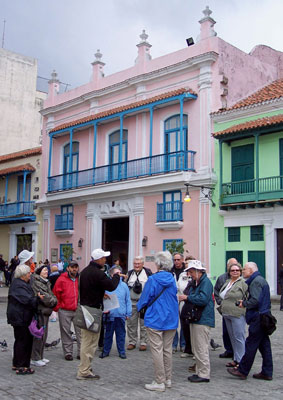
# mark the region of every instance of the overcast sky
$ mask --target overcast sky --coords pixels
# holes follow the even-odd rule
[[[283,29],[282,25],[283,7],[283,0],[0,0],[0,31],[2,44],[4,18],[6,22],[4,48],[22,54],[38,59],[38,75],[49,78],[53,68],[57,71],[59,79],[63,82],[70,84],[72,88],[88,82],[92,71],[91,63],[94,59],[94,54],[99,48],[103,55],[103,60],[106,64],[104,70],[107,75],[132,66],[137,55],[136,45],[140,40],[139,36],[144,28],[149,36],[148,41],[152,45],[151,54],[153,58],[187,47],[185,39],[192,36],[195,40],[199,32],[199,21],[203,16],[202,12],[207,4],[213,12],[211,16],[216,20],[215,29],[219,37],[249,53],[256,44],[265,44],[283,52]]]

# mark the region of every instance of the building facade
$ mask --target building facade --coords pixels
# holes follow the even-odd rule
[[[29,150],[12,153],[0,157],[0,249],[4,259],[9,260],[24,249],[35,251],[35,260],[41,259],[41,245],[42,241],[41,232],[41,227],[42,223],[41,212],[36,206],[35,201],[39,199],[40,187],[40,175],[41,147],[37,147]]]
[[[245,53],[217,37],[210,11],[207,6],[200,21],[200,33],[196,43],[186,48],[152,60],[147,34],[143,30],[134,67],[104,77],[102,55],[98,50],[92,64],[93,70],[91,82],[59,95],[59,80],[54,72],[49,83],[49,92],[42,111],[43,119],[42,190],[39,205],[43,211],[43,254],[45,259],[63,255],[64,249],[69,248],[82,267],[88,263],[92,248],[101,247],[112,251],[112,261],[117,257],[126,270],[130,266],[135,255],[145,255],[147,265],[154,268],[153,258],[155,253],[163,249],[173,240],[186,242],[185,250],[206,263],[209,273],[211,268],[210,245],[210,202],[199,186],[213,187],[216,181],[210,113],[231,105],[244,95],[273,80],[278,76],[277,59],[280,55],[276,50],[268,61],[259,59],[266,51],[265,47],[255,55]],[[188,205],[182,202],[186,182],[195,186],[190,189],[192,200]]]
[[[236,257],[241,264],[251,260],[257,263],[260,271],[270,284],[272,294],[279,294],[278,275],[283,263],[282,255],[283,241],[283,79],[279,79],[256,92],[224,111],[213,114],[214,126],[214,136],[217,140],[215,155],[217,174],[219,178],[216,188],[216,198],[219,198],[219,206],[211,214],[211,222],[216,229],[211,232],[212,245],[211,250],[212,257],[227,258]],[[216,265],[211,274],[217,276],[220,272]]]

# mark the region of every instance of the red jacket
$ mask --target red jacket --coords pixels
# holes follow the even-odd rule
[[[58,302],[56,308],[55,306],[54,311],[58,311],[59,309],[63,309],[72,311],[76,310],[78,302],[78,280],[79,282],[78,276],[74,282],[69,276],[67,271],[61,275],[57,280],[53,289],[53,292],[57,298]]]

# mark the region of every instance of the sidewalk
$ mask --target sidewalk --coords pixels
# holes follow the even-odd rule
[[[17,376],[11,369],[12,362],[13,328],[6,323],[6,303],[1,302],[0,307],[0,341],[6,340],[8,344],[8,351],[0,352],[0,400],[68,400],[72,399],[81,400],[141,400],[146,399],[179,400],[183,399],[204,400],[225,400],[229,399],[238,400],[261,400],[269,398],[273,400],[281,400],[283,391],[283,349],[282,344],[283,322],[283,312],[279,312],[279,304],[273,304],[272,311],[278,321],[278,328],[271,338],[273,350],[274,368],[274,381],[258,381],[252,378],[252,374],[260,372],[261,364],[261,358],[258,354],[251,372],[246,381],[239,381],[227,373],[225,365],[228,360],[219,358],[219,354],[223,351],[223,347],[215,351],[210,350],[211,366],[211,379],[210,383],[195,384],[188,382],[188,366],[193,364],[193,359],[180,358],[180,351],[173,355],[173,366],[172,389],[168,389],[163,393],[151,392],[144,390],[144,384],[153,381],[153,366],[150,351],[140,352],[136,349],[127,352],[127,360],[120,359],[114,345],[109,357],[100,360],[97,353],[93,361],[93,372],[102,376],[99,381],[92,382],[76,380],[76,374],[79,361],[65,361],[60,344],[57,348],[45,352],[45,357],[51,361],[46,367],[37,367],[34,375],[28,376]],[[211,330],[211,335],[217,343],[222,343],[221,336],[222,327],[220,315],[216,311],[216,328]],[[59,323],[49,323],[48,343],[59,338]]]

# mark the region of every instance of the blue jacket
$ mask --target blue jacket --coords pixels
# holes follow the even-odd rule
[[[137,305],[138,312],[147,305],[161,292],[163,288],[167,288],[164,291],[153,304],[149,306],[145,314],[144,321],[144,326],[157,330],[166,330],[177,329],[178,325],[179,315],[177,295],[177,286],[174,277],[171,272],[161,271],[149,277],[145,285]]]
[[[107,318],[111,321],[113,321],[117,317],[126,319],[126,317],[131,317],[132,313],[132,305],[130,297],[130,292],[128,287],[126,283],[124,283],[121,278],[120,282],[115,290],[111,292],[107,292],[105,293],[109,295],[116,294],[117,297],[120,305],[119,308],[113,309],[107,314]]]
[[[213,300],[213,286],[206,273],[204,273],[200,279],[198,286],[191,286],[189,291],[188,298],[189,302],[199,306],[204,306],[201,318],[199,321],[193,323],[201,325],[206,325],[211,327],[215,327],[214,301]]]
[[[262,277],[258,271],[256,271],[245,281],[248,286],[249,295],[248,300],[243,301],[243,306],[247,308],[246,315],[246,320],[249,325],[250,321],[257,315],[266,313],[270,312],[271,308],[270,291],[269,286],[266,280]]]

